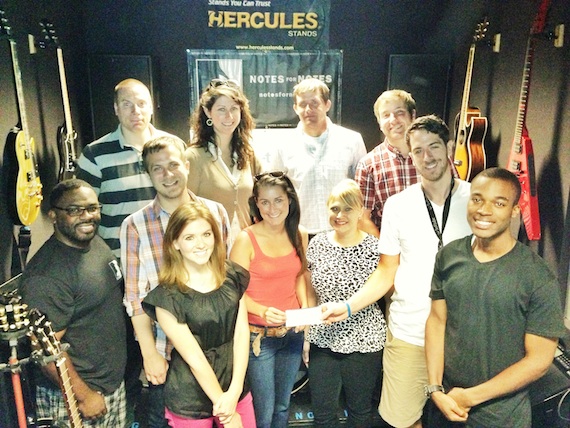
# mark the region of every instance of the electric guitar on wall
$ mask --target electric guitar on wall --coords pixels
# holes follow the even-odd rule
[[[528,240],[539,240],[541,236],[541,231],[534,158],[532,142],[526,126],[526,116],[529,93],[535,41],[536,36],[544,31],[546,19],[551,0],[542,0],[529,35],[527,44],[525,64],[523,72],[517,119],[515,133],[507,165],[507,169],[517,175],[522,189],[521,197],[519,203]]]
[[[60,164],[58,177],[59,181],[75,177],[76,163],[76,155],[77,133],[73,128],[65,70],[63,56],[63,51],[60,45],[52,23],[45,19],[40,22],[45,41],[39,43],[40,47],[47,47],[47,42],[52,44],[56,47],[60,80],[65,120],[64,124],[58,128],[58,133],[57,138]]]
[[[5,155],[8,172],[6,176],[8,186],[7,193],[9,213],[14,224],[31,225],[36,219],[39,213],[42,199],[42,186],[38,172],[34,151],[35,147],[34,141],[30,136],[26,114],[22,80],[16,49],[16,43],[13,37],[7,20],[4,15],[4,11],[0,10],[0,37],[9,39],[18,108],[18,123],[9,133],[6,140]]]
[[[463,94],[461,109],[456,118],[455,125],[455,142],[454,163],[460,178],[464,180],[470,181],[480,172],[486,168],[486,162],[484,146],[484,142],[488,127],[487,118],[481,116],[481,112],[478,108],[469,106],[469,98],[473,66],[476,47],[477,43],[484,38],[489,22],[485,17],[477,26],[470,48]]]
[[[45,355],[55,357],[55,365],[60,381],[60,385],[65,403],[69,419],[69,428],[82,428],[83,424],[71,383],[66,364],[66,359],[62,351],[61,346],[50,323],[42,313],[36,309],[30,310],[30,333],[35,339]],[[33,342],[34,346],[37,343]]]

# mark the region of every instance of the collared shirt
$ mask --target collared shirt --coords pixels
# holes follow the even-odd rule
[[[334,186],[343,179],[354,178],[357,163],[367,153],[361,134],[357,132],[335,124],[327,117],[327,127],[326,134],[318,138],[310,137],[303,132],[301,122],[296,129],[291,130],[291,136],[278,147],[269,168],[286,171],[298,194],[301,213],[301,224],[307,229],[308,233],[313,234],[331,229],[328,216],[326,202]]]
[[[149,176],[143,166],[142,161],[142,153],[139,149],[127,144],[125,140],[119,124],[116,130],[89,144],[84,148],[78,161],[77,178],[82,179],[91,185],[98,196],[99,201],[103,206],[101,212],[101,221],[97,232],[105,241],[118,259],[120,255],[119,231],[123,220],[130,214],[142,208],[152,201],[156,193]],[[163,136],[174,136],[148,125],[152,138]]]
[[[125,293],[123,302],[130,317],[143,314],[142,301],[150,291],[159,285],[159,270],[162,265],[163,245],[163,239],[170,216],[171,215],[162,209],[156,197],[150,204],[129,216],[123,221],[120,232],[121,252],[121,260],[125,281]],[[192,201],[199,201],[209,208],[220,227],[223,240],[228,248],[231,244],[231,239],[229,235],[230,225],[226,210],[221,204],[204,198],[198,197],[188,190],[188,192]],[[165,358],[169,358],[172,347],[159,325],[155,322],[154,327],[157,349]]]
[[[359,161],[356,171],[355,180],[360,187],[364,200],[364,208],[371,211],[371,219],[380,231],[383,207],[386,201],[390,196],[400,192],[411,185],[419,182],[420,176],[412,162],[411,156],[404,157],[401,152],[396,149],[385,140],[371,151]]]

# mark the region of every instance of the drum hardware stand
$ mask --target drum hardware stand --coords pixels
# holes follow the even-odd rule
[[[11,377],[17,413],[18,423],[19,428],[26,428],[27,426],[23,395],[20,374],[22,365],[28,363],[30,359],[26,358],[22,360],[18,360],[17,351],[18,342],[20,338],[27,336],[29,321],[27,317],[27,305],[21,303],[21,297],[15,294],[15,290],[7,294],[0,295],[0,340],[8,341],[11,349],[11,354],[7,364],[0,364],[0,372],[11,372]]]

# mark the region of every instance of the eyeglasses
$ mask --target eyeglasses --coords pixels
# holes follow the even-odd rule
[[[209,84],[209,88],[216,88],[223,85],[230,87],[239,88],[239,84],[236,80],[230,79],[212,79]]]
[[[268,176],[276,178],[282,178],[286,177],[286,172],[284,171],[273,171],[269,172],[265,172],[258,174],[254,176],[254,181],[258,181],[262,178],[266,176]]]
[[[79,217],[83,215],[85,211],[92,215],[100,212],[103,205],[99,204],[97,205],[91,205],[86,207],[78,206],[70,206],[65,208],[61,207],[53,206],[52,208],[64,211],[71,217]]]

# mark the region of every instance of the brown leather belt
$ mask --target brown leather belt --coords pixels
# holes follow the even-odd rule
[[[285,325],[277,326],[265,326],[255,325],[249,324],[250,332],[254,333],[259,334],[263,337],[279,337],[277,338],[284,337],[287,333],[288,329]]]

